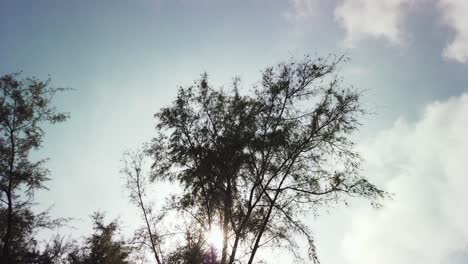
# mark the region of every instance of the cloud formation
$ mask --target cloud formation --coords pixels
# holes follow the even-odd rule
[[[390,129],[381,133],[375,138],[360,147],[367,164],[366,171],[374,177],[388,191],[396,194],[395,198],[386,202],[384,207],[378,210],[362,209],[352,214],[350,227],[344,238],[342,246],[347,264],[391,264],[395,263],[406,264],[423,263],[427,264],[454,263],[465,263],[468,255],[468,210],[466,203],[468,196],[468,136],[468,93],[458,97],[454,97],[444,102],[436,102],[427,106],[421,119],[415,122],[400,120]]]
[[[439,0],[438,6],[441,10],[443,22],[453,30],[454,35],[453,39],[444,50],[443,54],[446,58],[455,60],[463,63],[468,61],[468,15],[467,17],[468,9],[468,1],[464,0]]]
[[[285,18],[289,21],[293,23],[303,22],[304,21],[308,20],[316,15],[318,11],[319,7],[319,2],[316,0],[290,0],[290,7],[288,11],[284,13]]]
[[[335,8],[335,17],[345,30],[346,34],[345,42],[348,46],[352,46],[361,40],[368,37],[385,39],[389,41],[393,44],[402,44],[403,40],[402,31],[402,22],[404,5],[408,0],[344,0]]]
[[[444,57],[463,63],[468,62],[468,15],[468,0],[339,0],[334,10],[334,15],[335,19],[344,30],[346,35],[344,40],[345,46],[352,47],[364,39],[382,39],[394,45],[398,46],[405,43],[406,36],[412,33],[404,30],[405,17],[409,14],[408,9],[415,4],[420,4],[429,5],[437,9],[440,15],[440,19],[447,27],[453,31],[453,38],[449,40],[447,45],[442,52]],[[317,0],[290,0],[290,9],[284,14],[287,20],[296,24],[300,24],[317,15],[319,5]]]

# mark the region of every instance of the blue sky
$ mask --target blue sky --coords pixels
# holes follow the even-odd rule
[[[465,182],[463,177],[452,178],[456,173],[447,173],[453,164],[460,172],[464,168],[462,160],[444,159],[462,150],[465,143],[461,131],[466,131],[468,126],[464,124],[467,99],[463,95],[468,89],[468,21],[464,14],[468,13],[468,4],[462,0],[297,0],[269,1],[265,0],[223,1],[155,0],[113,1],[70,0],[12,1],[0,0],[0,74],[20,71],[44,79],[50,75],[54,86],[71,87],[76,90],[60,95],[57,99],[58,108],[71,113],[72,118],[64,124],[48,127],[43,149],[36,155],[49,157],[53,180],[49,182],[50,191],[39,193],[38,200],[43,204],[55,204],[53,211],[55,215],[83,218],[75,224],[79,231],[90,228],[86,216],[99,209],[106,210],[111,217],[120,216],[127,224],[136,221],[135,212],[128,204],[119,172],[121,153],[151,138],[155,121],[152,114],[172,100],[179,85],[189,85],[205,70],[217,86],[228,85],[233,76],[240,75],[246,88],[258,79],[261,69],[291,57],[306,54],[325,56],[330,53],[345,54],[352,60],[341,68],[346,83],[367,91],[365,102],[373,113],[365,119],[357,140],[365,155],[371,157],[365,171],[374,173],[383,186],[405,195],[409,191],[402,187],[414,184],[414,197],[419,197],[430,187],[418,181],[426,162],[437,162],[443,170],[433,178],[441,177],[463,198],[468,198],[457,186]],[[413,243],[397,240],[389,245],[378,241],[388,241],[384,223],[371,220],[376,218],[387,224],[386,216],[401,216],[403,223],[421,222],[423,235],[435,230],[430,218],[399,212],[424,207],[427,203],[413,204],[396,199],[377,212],[368,211],[358,205],[332,213],[310,223],[316,228],[323,263],[376,263],[371,254],[366,258],[349,252],[374,247],[380,258],[392,251],[401,257],[392,263],[415,263],[413,257],[418,256],[429,264],[439,261],[462,261],[468,240],[468,235],[448,235],[437,256],[422,247],[425,237],[415,234]],[[426,157],[420,150],[421,159],[406,157],[411,148],[432,150],[427,143],[447,139],[449,144],[434,147],[434,151],[445,154],[443,147],[450,146],[445,156]],[[441,191],[432,197],[437,204],[450,204],[452,200]],[[362,230],[358,223],[366,222],[375,223],[375,227]],[[396,226],[396,232],[405,233],[409,225]],[[448,208],[441,205],[435,212],[440,216]],[[443,225],[450,221],[448,215],[437,220]],[[404,147],[396,138],[409,138]],[[457,217],[468,221],[468,212]],[[451,128],[446,132],[434,133],[443,128]],[[393,158],[376,160],[381,156]]]

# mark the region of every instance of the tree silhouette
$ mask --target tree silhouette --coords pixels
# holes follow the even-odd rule
[[[263,70],[261,81],[246,93],[240,93],[240,78],[235,78],[231,90],[215,89],[210,85],[206,73],[192,86],[185,88],[181,87],[172,105],[161,109],[155,116],[158,120],[156,127],[157,133],[145,151],[153,159],[150,180],[169,180],[177,182],[183,187],[183,194],[171,200],[171,208],[176,209],[181,217],[191,217],[191,234],[199,234],[205,244],[203,236],[218,225],[223,231],[223,246],[213,251],[213,246],[203,249],[212,261],[223,263],[253,263],[260,248],[268,246],[289,249],[297,259],[303,259],[298,244],[300,238],[308,242],[308,258],[318,263],[313,235],[303,220],[305,213],[315,212],[331,203],[344,202],[351,197],[363,197],[375,204],[387,194],[375,186],[359,173],[361,158],[354,150],[350,136],[360,125],[358,119],[364,112],[361,103],[361,93],[343,86],[336,67],[344,61],[343,57],[333,57],[313,59],[307,56],[301,60],[292,60]],[[182,246],[175,256],[183,256],[185,252],[193,253],[190,247]],[[161,258],[159,263],[173,263]]]
[[[94,213],[92,217],[94,222],[93,233],[85,240],[85,244],[81,246],[75,245],[74,247],[68,255],[67,259],[67,263],[72,264],[126,264],[133,263],[128,260],[131,252],[131,249],[124,240],[116,238],[117,232],[119,231],[119,227],[116,221],[113,221],[108,224],[104,224],[104,215],[101,213]]]
[[[143,246],[147,246],[151,251],[157,264],[163,263],[163,254],[161,248],[162,240],[161,235],[157,227],[163,215],[156,216],[153,209],[153,202],[149,200],[148,193],[148,178],[144,171],[145,153],[141,150],[125,153],[123,161],[124,165],[120,172],[126,177],[126,188],[128,191],[131,202],[139,208],[145,226],[137,230],[135,240],[140,242]]]
[[[49,88],[49,81],[42,81],[32,78],[18,80],[18,74],[11,74],[0,77],[0,213],[1,257],[2,263],[25,263],[22,259],[27,252],[35,246],[34,234],[40,228],[50,228],[59,225],[63,219],[51,219],[46,212],[36,213],[30,208],[33,200],[34,191],[41,188],[45,188],[44,182],[48,180],[49,171],[44,167],[45,159],[33,162],[30,158],[31,151],[41,147],[44,132],[40,126],[45,123],[55,123],[64,121],[68,118],[68,114],[59,112],[51,105],[53,97],[56,93],[64,89]]]

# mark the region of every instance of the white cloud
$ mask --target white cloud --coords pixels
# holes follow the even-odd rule
[[[468,118],[468,94],[441,102],[433,103],[426,107],[423,117],[415,123],[399,120],[392,128],[379,134],[376,138],[360,147],[366,161],[366,172],[370,175],[387,190],[396,194],[395,198],[386,202],[384,207],[378,210],[362,209],[352,213],[350,226],[344,236],[342,247],[346,263],[355,264],[394,263],[405,264],[423,263],[428,264],[453,263],[466,263],[468,248],[468,208],[466,204],[468,198]]]
[[[345,31],[346,36],[344,42],[346,46],[352,47],[364,39],[382,39],[394,45],[399,46],[405,44],[408,34],[404,29],[404,22],[408,14],[407,10],[416,5],[425,5],[440,9],[441,20],[452,30],[454,35],[443,51],[443,56],[449,59],[458,61],[463,63],[468,62],[468,15],[468,0],[338,0],[334,12],[335,19]],[[286,19],[296,25],[304,27],[310,19],[317,16],[320,11],[319,0],[290,0],[290,5],[289,10],[284,13]]]
[[[289,9],[284,15],[287,20],[293,23],[298,23],[303,22],[309,20],[313,17],[315,17],[318,13],[319,8],[319,4],[318,0],[290,0],[290,7]]]
[[[449,26],[454,32],[454,38],[443,51],[443,55],[447,58],[456,60],[463,63],[468,61],[468,15],[467,17],[468,9],[468,0],[439,0],[439,7],[442,11],[442,16],[443,22]]]
[[[345,44],[352,46],[361,40],[369,37],[374,38],[382,38],[387,40],[394,44],[398,45],[402,44],[404,39],[402,29],[403,12],[406,4],[409,0],[344,0],[335,10],[335,17],[346,31],[346,37]]]

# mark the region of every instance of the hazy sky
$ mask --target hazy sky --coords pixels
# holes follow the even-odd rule
[[[70,112],[72,117],[68,122],[48,128],[44,146],[37,156],[48,157],[53,180],[48,183],[51,191],[38,193],[38,201],[42,207],[54,203],[53,213],[58,216],[82,218],[74,223],[79,233],[91,228],[87,216],[99,209],[107,211],[110,217],[120,216],[128,228],[138,221],[134,210],[127,201],[119,171],[122,153],[150,139],[154,131],[154,113],[173,100],[178,85],[189,85],[206,70],[214,85],[228,85],[234,75],[242,76],[245,89],[259,78],[261,69],[294,56],[299,57],[304,54],[321,55],[346,53],[352,60],[341,69],[346,82],[367,91],[365,100],[368,108],[375,113],[364,120],[361,132],[357,136],[358,146],[366,159],[365,174],[383,188],[396,194],[395,199],[384,203],[384,207],[378,211],[356,202],[348,208],[331,210],[318,219],[310,218],[310,224],[315,231],[320,256],[323,264],[426,263],[465,263],[468,258],[468,192],[464,189],[468,182],[468,92],[468,48],[468,0],[252,0],[244,1],[210,0],[18,0],[14,1],[0,0],[0,74],[20,71],[44,79],[50,74],[54,86],[71,87],[77,89],[57,97],[57,105],[62,110]]]

